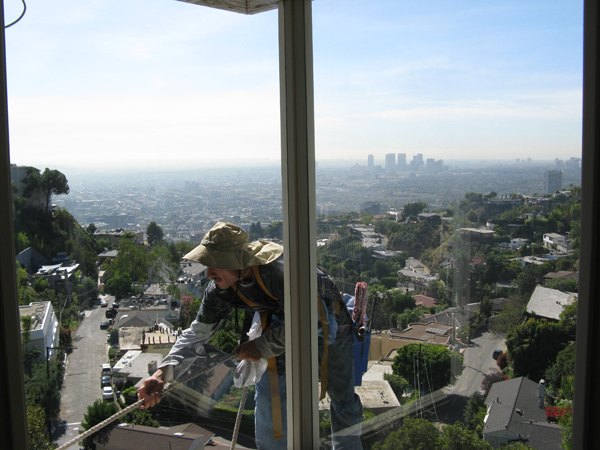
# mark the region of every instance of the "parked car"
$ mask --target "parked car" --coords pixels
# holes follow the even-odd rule
[[[493,359],[497,360],[498,358],[503,352],[501,349],[497,349],[493,351],[493,356],[492,354]]]
[[[100,302],[100,306],[103,307],[108,307],[108,303],[107,301],[102,299]]]
[[[103,391],[102,395],[104,400],[114,401],[114,392],[112,387],[110,387],[106,386],[108,387],[103,387]]]
[[[115,301],[112,302],[112,308],[116,310],[117,309],[118,309],[120,305],[119,302],[115,300]]]
[[[108,329],[109,327],[109,322],[107,321],[103,321],[101,322],[100,323],[100,329]]]
[[[112,369],[110,365],[111,364],[106,363],[101,365],[101,375],[104,376],[111,376],[112,374]]]
[[[111,377],[106,375],[103,375],[101,378],[101,387],[112,387],[112,384]]]
[[[118,312],[116,309],[112,308],[108,308],[105,312],[105,317],[108,318],[112,318],[116,317]]]

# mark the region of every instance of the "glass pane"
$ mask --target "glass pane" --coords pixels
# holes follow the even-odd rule
[[[355,390],[363,404],[362,441],[363,448],[414,448],[416,441],[451,449],[457,439],[479,441],[477,448],[497,447],[505,440],[520,440],[540,449],[544,438],[562,444],[561,427],[569,428],[574,366],[574,306],[577,295],[581,166],[582,2],[459,2],[325,1],[314,2],[314,44],[318,262],[352,306],[361,283],[367,283],[366,334],[354,342]],[[330,448],[331,439],[329,399],[320,402],[322,447]],[[560,427],[521,427],[523,423],[559,423]],[[503,417],[501,405],[508,404],[514,415]]]
[[[218,221],[228,221],[249,231],[251,241],[260,238],[280,240],[282,229],[277,11],[248,16],[182,2],[150,0],[84,2],[70,1],[30,3],[24,18],[6,30],[12,175],[15,186],[15,226],[21,311],[24,333],[26,389],[32,415],[29,422],[38,440],[64,444],[87,428],[137,400],[136,386],[156,371],[164,357],[196,316],[207,281],[207,266],[182,260],[182,256],[198,245],[203,235]],[[149,435],[142,426],[166,428],[164,439],[196,439],[226,443],[231,440],[242,389],[233,389],[233,372],[226,363],[208,371],[205,355],[190,369],[200,375],[184,387],[165,395],[159,406],[127,415],[118,421],[139,426],[114,428],[106,446],[134,432],[142,448]],[[222,327],[209,342],[226,355],[237,346],[245,313],[242,307],[225,309]],[[250,387],[238,439],[238,447],[254,448],[253,391]],[[21,2],[6,2],[7,23],[20,16]],[[213,357],[219,362],[221,353],[210,350]],[[51,433],[44,433],[44,421],[50,426]]]

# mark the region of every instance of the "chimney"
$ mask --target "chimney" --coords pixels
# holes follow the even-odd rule
[[[538,398],[539,398],[538,402],[539,404],[541,409],[544,409],[545,405],[546,384],[545,380],[541,379],[538,386]]]

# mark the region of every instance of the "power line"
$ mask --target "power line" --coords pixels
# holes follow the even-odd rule
[[[26,5],[25,0],[21,0],[23,4],[23,10],[21,14],[16,20],[9,24],[4,27],[5,29],[10,27],[15,24],[21,20],[25,13],[27,8]]]

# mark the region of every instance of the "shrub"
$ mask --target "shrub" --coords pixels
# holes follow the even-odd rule
[[[558,423],[562,417],[566,414],[572,414],[572,407],[567,407],[549,406],[545,408],[546,417],[548,421],[554,423]]]
[[[502,372],[497,372],[489,374],[485,376],[483,381],[481,387],[486,393],[488,393],[492,385],[497,382],[504,381],[508,379]]]
[[[497,364],[500,369],[500,370],[504,370],[507,367],[510,360],[508,355],[505,353],[503,353],[499,355],[496,361]]]

